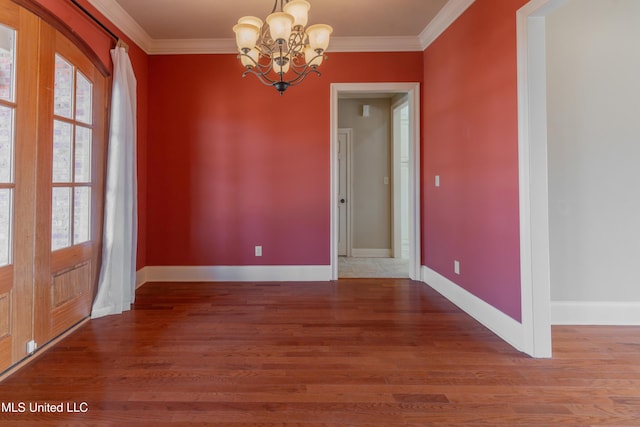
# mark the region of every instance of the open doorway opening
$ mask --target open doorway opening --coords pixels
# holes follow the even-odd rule
[[[419,175],[419,87],[418,83],[386,84],[332,84],[332,181],[331,185],[332,207],[331,223],[332,251],[332,280],[342,277],[401,277],[420,278]]]
[[[625,313],[637,313],[637,304],[631,307],[628,301],[634,299],[619,277],[628,271],[618,267],[637,239],[612,241],[610,224],[615,223],[627,238],[637,231],[637,221],[623,218],[634,213],[627,203],[628,188],[621,186],[634,181],[624,176],[638,169],[628,165],[628,159],[638,158],[630,150],[635,149],[633,127],[637,122],[627,114],[638,109],[624,105],[624,100],[635,102],[633,62],[616,63],[629,57],[614,50],[626,51],[623,44],[635,38],[626,36],[606,42],[625,28],[631,31],[637,27],[627,19],[635,14],[622,7],[637,7],[636,2],[573,2],[566,0],[536,0],[528,3],[518,13],[519,126],[521,217],[521,256],[524,351],[537,357],[551,357],[551,323],[627,324],[639,322]],[[564,271],[577,272],[596,282],[594,287],[575,274],[571,275],[580,283],[578,290],[570,283],[550,279],[568,277]],[[564,52],[559,52],[560,42],[581,59],[566,57]],[[595,251],[601,253],[596,262],[588,260]],[[597,36],[597,42],[590,43],[584,34]],[[611,202],[617,191],[620,195],[621,204]],[[602,229],[607,231],[597,238],[590,237]],[[571,225],[568,231],[563,229],[563,223]],[[615,214],[615,220],[607,219],[608,214]],[[576,12],[590,14],[577,18]],[[602,281],[595,272],[607,276]],[[588,26],[590,31],[586,32],[579,26]],[[625,205],[624,209],[606,209]],[[616,303],[616,299],[623,299],[625,304]],[[596,200],[592,207],[587,205],[591,200]],[[549,21],[555,17],[563,22]],[[560,60],[570,62],[562,66]],[[551,300],[556,310],[552,313]],[[560,7],[569,7],[560,13]],[[549,34],[556,39],[547,40]],[[570,47],[574,40],[578,46]],[[604,281],[610,284],[602,288]]]

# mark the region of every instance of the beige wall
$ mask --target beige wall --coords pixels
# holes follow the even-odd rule
[[[339,128],[353,128],[352,175],[353,179],[352,188],[352,239],[354,249],[391,249],[391,178],[390,134],[391,130],[390,115],[391,98],[382,99],[339,99]],[[362,108],[365,104],[370,106],[370,117],[362,117]],[[388,183],[384,182],[388,177]]]
[[[640,301],[640,271],[637,266],[640,259],[640,32],[640,0],[572,0],[547,18],[549,200],[550,240],[552,301]]]

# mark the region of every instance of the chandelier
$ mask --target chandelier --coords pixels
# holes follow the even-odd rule
[[[272,13],[266,17],[266,24],[259,18],[252,16],[241,17],[233,28],[239,52],[238,57],[246,70],[241,77],[253,74],[265,85],[273,86],[282,95],[290,86],[294,86],[302,82],[306,76],[312,73],[320,75],[318,68],[326,57],[324,53],[328,47],[330,35],[333,30],[331,26],[323,24],[312,25],[305,29],[307,24],[310,5],[306,0],[275,0]]]

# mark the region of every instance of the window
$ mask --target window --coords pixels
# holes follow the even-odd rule
[[[91,195],[92,173],[91,169],[93,85],[79,70],[57,53],[55,59],[55,80],[54,97],[52,203],[52,250],[56,250],[91,241]]]
[[[15,187],[14,168],[15,124],[15,112],[16,108],[15,93],[15,30],[0,24],[0,267],[11,264],[12,260],[13,205],[13,200]]]

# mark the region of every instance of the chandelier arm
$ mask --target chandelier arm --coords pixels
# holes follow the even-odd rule
[[[246,57],[254,64],[243,74],[242,78],[251,71],[252,74],[258,75],[262,75],[267,76],[271,72],[273,64],[271,61],[266,65],[259,62],[259,60],[257,61],[249,55],[241,51],[237,57]]]
[[[304,66],[290,67],[290,71],[294,73],[297,76],[304,75],[302,74],[307,74],[312,67],[311,67],[306,64]]]
[[[321,76],[321,72],[314,68],[310,67],[308,71],[303,74],[300,75],[293,79],[288,82],[290,86],[295,86],[301,83],[309,74],[313,73],[319,75],[317,76]]]
[[[247,69],[242,75],[243,78],[250,74],[252,74],[256,76],[260,82],[264,84],[264,85],[271,86],[279,80],[273,80],[269,78],[266,74],[260,73],[252,69]]]
[[[298,75],[310,72],[306,70],[317,70],[317,66],[310,66],[317,58],[322,57],[325,59],[324,53],[320,53],[315,56],[308,61],[303,64],[297,64],[292,58],[291,65],[292,63],[291,69],[294,73]]]

